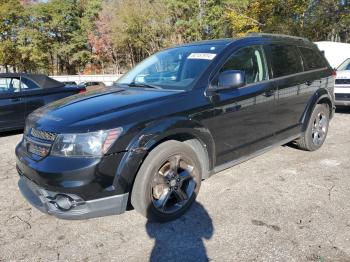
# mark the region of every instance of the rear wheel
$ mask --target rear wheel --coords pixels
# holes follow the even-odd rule
[[[326,138],[328,132],[329,122],[330,110],[328,104],[317,104],[312,114],[306,130],[302,135],[296,142],[297,146],[301,149],[309,151],[314,151],[320,148],[323,144]]]
[[[142,165],[137,175],[132,192],[131,199],[131,203],[136,210],[152,221],[164,222],[178,218],[189,208],[194,201],[198,193],[201,183],[201,169],[200,162],[196,154],[191,147],[182,142],[172,141],[168,141],[161,144],[151,151]]]

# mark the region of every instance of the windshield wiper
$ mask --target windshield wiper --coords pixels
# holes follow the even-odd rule
[[[147,88],[162,89],[161,87],[154,85],[147,84],[143,83],[142,84],[140,83],[131,82],[131,83],[127,85],[130,87],[136,87]]]

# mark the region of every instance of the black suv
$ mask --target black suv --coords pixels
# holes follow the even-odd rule
[[[256,34],[244,38],[217,40],[193,43],[165,50],[146,59],[126,74],[111,88],[77,95],[57,101],[34,112],[28,117],[23,138],[16,149],[18,171],[20,175],[19,188],[26,199],[34,206],[46,213],[65,219],[81,219],[113,214],[119,214],[132,207],[149,219],[155,221],[168,221],[181,216],[195,200],[203,180],[220,171],[260,154],[273,147],[293,141],[302,149],[312,151],[321,147],[326,138],[329,122],[334,112],[334,72],[314,44],[303,38],[276,35]]]

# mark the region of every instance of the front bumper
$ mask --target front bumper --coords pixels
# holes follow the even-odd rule
[[[350,93],[346,94],[335,94],[335,105],[338,106],[350,106]]]
[[[335,87],[335,105],[338,106],[350,106],[350,86],[339,86]]]
[[[22,175],[18,183],[20,191],[27,201],[41,212],[52,215],[58,218],[71,220],[92,218],[97,217],[120,214],[125,212],[128,201],[128,193],[86,201],[85,201],[76,195],[70,194],[63,194],[46,190],[40,187]],[[72,200],[71,203],[71,208],[63,210],[56,202],[55,198],[57,195],[64,196]]]
[[[42,212],[64,219],[84,219],[103,216],[123,213],[127,207],[129,191],[116,190],[116,172],[124,153],[118,153],[105,156],[101,158],[71,158],[57,157],[49,155],[39,160],[34,159],[25,149],[21,142],[16,148],[16,165],[20,178],[18,184],[20,191],[27,201]]]
[[[78,195],[85,200],[92,200],[99,198],[107,197],[128,192],[116,191],[115,184],[116,171],[123,156],[123,153],[114,154],[99,158],[72,158],[56,157],[50,155],[40,160],[34,160],[20,143],[16,148],[16,166],[19,174],[24,176],[46,190],[70,194],[74,194]]]

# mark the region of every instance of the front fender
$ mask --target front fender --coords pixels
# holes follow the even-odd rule
[[[169,118],[152,122],[148,124],[136,135],[135,135],[126,148],[126,152],[118,167],[114,181],[114,186],[118,194],[126,193],[131,191],[134,180],[139,169],[143,161],[149,152],[156,146],[163,141],[171,139],[187,140],[188,139],[197,139],[207,151],[208,155],[208,167],[210,171],[213,167],[213,164],[215,160],[215,150],[214,142],[209,130],[197,121],[183,117],[172,117],[174,118]]]

